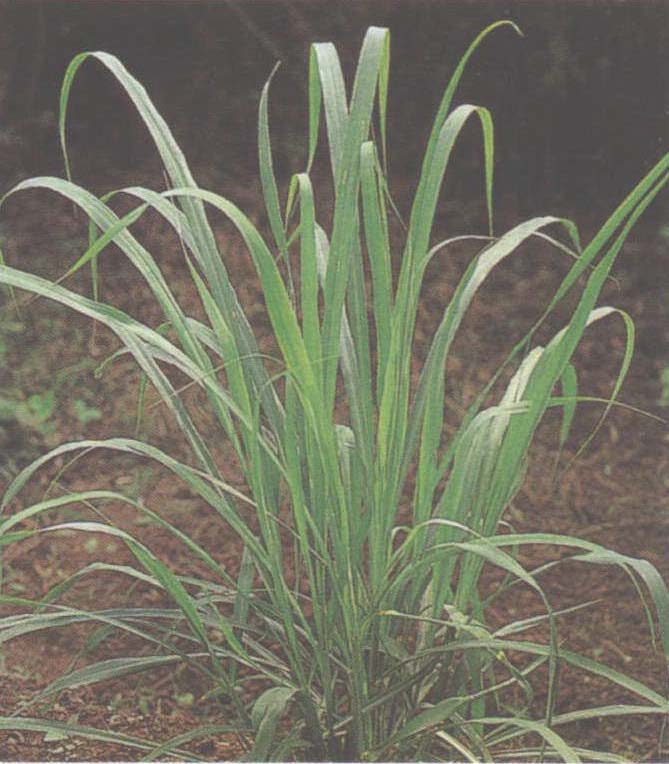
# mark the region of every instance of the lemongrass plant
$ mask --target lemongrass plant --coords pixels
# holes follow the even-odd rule
[[[92,564],[38,601],[3,597],[24,611],[0,619],[0,642],[74,624],[102,624],[145,640],[147,650],[93,663],[60,676],[39,697],[152,668],[186,663],[202,676],[202,690],[221,697],[223,722],[161,743],[22,715],[0,718],[0,729],[54,730],[133,745],[149,757],[189,757],[184,745],[200,736],[235,730],[250,759],[362,760],[428,758],[490,760],[496,755],[573,760],[602,758],[561,734],[568,723],[602,715],[667,714],[669,700],[632,678],[564,648],[558,640],[558,619],[541,586],[539,572],[524,569],[515,553],[523,545],[558,545],[573,550],[568,559],[621,566],[636,583],[665,656],[669,655],[669,595],[654,566],[581,539],[544,533],[514,534],[503,523],[504,512],[521,484],[533,435],[549,406],[562,408],[566,432],[576,404],[571,358],[587,326],[618,311],[596,306],[600,291],[631,228],[669,179],[669,155],[662,158],[617,208],[586,247],[581,247],[575,224],[555,217],[535,217],[500,235],[493,232],[493,122],[485,107],[451,104],[467,62],[486,34],[511,22],[497,22],[482,32],[465,52],[443,94],[428,142],[397,267],[392,263],[386,160],[386,108],[389,76],[389,33],[370,27],[364,39],[350,98],[333,44],[313,44],[309,62],[308,158],[305,171],[292,177],[283,210],[273,169],[268,122],[268,81],[260,101],[258,127],[260,171],[271,244],[232,201],[198,187],[174,138],[142,87],[115,57],[101,52],[79,54],[67,69],[61,95],[60,134],[69,178],[38,177],[18,184],[9,194],[41,187],[60,194],[82,209],[91,221],[91,245],[66,275],[95,260],[112,241],[131,260],[159,303],[170,332],[148,327],[117,309],[5,264],[0,267],[0,283],[64,304],[112,329],[159,394],[191,449],[191,460],[180,461],[147,442],[125,438],[80,441],[60,446],[25,468],[7,487],[1,504],[0,544],[18,543],[31,534],[71,530],[121,538],[136,559],[134,565]],[[546,308],[467,411],[454,435],[444,444],[445,366],[456,332],[474,296],[491,271],[537,236],[571,257],[569,269]],[[172,187],[163,193],[133,186],[100,199],[71,181],[66,146],[66,114],[71,85],[80,66],[90,58],[106,67],[124,88],[152,136]],[[234,577],[221,562],[151,508],[118,492],[94,489],[41,500],[20,510],[16,499],[38,470],[57,458],[102,448],[155,460],[200,497],[220,525],[222,542],[235,532],[241,561]],[[472,118],[481,128],[489,232],[471,239],[480,245],[446,307],[416,384],[412,384],[411,361],[420,291],[427,265],[450,245],[431,241],[437,202],[455,142]],[[61,522],[28,526],[24,522],[69,504],[127,503],[175,535],[212,574],[205,580],[181,575],[155,550],[110,522]],[[205,212],[209,208],[222,212],[241,234],[258,275],[282,364],[279,375],[265,363],[231,281]],[[178,236],[207,321],[196,320],[177,302],[153,255],[136,239],[130,228],[148,210],[157,211]],[[60,600],[73,582],[102,570],[150,583],[170,599],[170,607],[137,606],[82,611]],[[537,594],[546,615],[489,628],[479,582],[484,565],[501,570],[507,586],[522,584]],[[613,683],[638,702],[557,713],[559,667],[565,663]],[[323,108],[334,187],[334,207],[330,232],[319,226],[310,174]],[[166,369],[176,368],[205,392],[221,437],[200,430]],[[535,331],[568,293],[579,295],[567,325],[544,346],[532,345]],[[214,455],[223,436],[235,455],[245,493],[223,480]],[[614,402],[630,362],[634,331],[623,313],[628,345],[607,411]],[[120,218],[110,205],[121,192],[137,204]],[[506,369],[514,371],[499,400],[490,402],[492,391]],[[541,708],[531,702],[533,681],[548,682]],[[517,636],[544,622],[546,642]],[[508,694],[515,686],[526,699],[514,709]],[[368,302],[364,260],[372,277]],[[379,144],[370,139],[375,114]],[[248,681],[259,692],[248,702]],[[336,401],[340,380],[346,403]]]

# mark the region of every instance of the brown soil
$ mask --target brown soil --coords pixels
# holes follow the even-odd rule
[[[558,417],[550,416],[538,435],[528,476],[507,517],[517,530],[542,530],[576,535],[651,561],[665,577],[669,576],[669,431],[665,425],[619,408],[613,411],[586,453],[555,484],[552,480]],[[660,691],[666,690],[666,671],[651,644],[647,623],[634,586],[624,573],[602,566],[566,563],[541,578],[555,609],[594,599],[598,604],[564,617],[559,634],[571,648],[609,663]],[[225,724],[225,710],[202,697],[202,689],[188,672],[162,670],[126,680],[61,693],[52,704],[20,711],[158,741],[205,724]],[[490,370],[538,312],[565,265],[538,244],[493,278],[476,301],[458,339],[448,381],[449,410],[456,414],[482,386]],[[622,398],[629,404],[662,414],[660,374],[669,365],[666,305],[661,300],[659,253],[649,230],[629,245],[603,301],[628,309],[637,323],[638,346]],[[118,360],[98,381],[87,368],[56,391],[58,403],[50,431],[18,431],[7,448],[20,462],[56,443],[81,437],[99,438],[133,432],[137,374],[128,360]],[[47,388],[56,370],[74,365],[91,351],[98,362],[116,347],[113,336],[59,308],[37,300],[21,310],[1,386],[27,396]],[[97,453],[80,461],[62,480],[69,489],[111,485],[142,497],[234,570],[240,549],[205,507],[159,470]],[[85,229],[69,208],[39,194],[25,195],[7,205],[7,261],[55,277],[71,263]],[[48,534],[9,547],[5,556],[5,592],[19,596],[37,596],[92,560],[131,561],[121,544],[104,537]],[[0,678],[0,715],[11,715],[76,659],[85,664],[87,629],[72,629],[13,640],[3,646],[5,669]],[[39,733],[0,732],[1,760],[136,760],[142,755],[135,749],[73,737],[51,740]],[[608,750],[638,761],[663,758],[657,744],[662,719],[630,718],[582,723],[571,731],[571,739],[581,746]],[[624,333],[612,318],[606,327],[591,328],[578,352],[579,388],[594,395],[608,394],[622,356]],[[155,325],[160,318],[145,289],[117,251],[103,257],[103,299]],[[430,273],[422,304],[417,357],[423,357],[426,343],[471,249],[443,255]],[[125,506],[105,509],[117,525],[131,530],[182,573],[201,573],[175,539]],[[68,602],[113,605],[156,601],[150,588],[129,590],[127,582],[111,576],[90,576],[69,593]],[[236,283],[265,347],[270,346],[259,290],[240,245],[222,228],[219,236]],[[616,687],[564,672],[557,711],[629,701]],[[178,245],[153,221],[144,226],[167,277],[181,299],[195,305],[194,293],[185,278]],[[234,736],[220,733],[185,746],[205,760],[238,759],[244,750]],[[499,622],[538,612],[540,603],[528,592],[517,590],[497,602],[491,613]],[[160,405],[149,408],[144,434],[177,455],[182,447]],[[597,420],[602,407],[583,405],[561,462],[564,466]],[[106,639],[94,654],[96,658],[132,653],[131,640]],[[100,409],[103,418],[83,425],[71,405],[75,396]],[[47,487],[54,471],[46,469],[24,495],[36,498]],[[521,558],[529,565],[539,564],[546,555],[531,548]],[[557,318],[549,324],[544,340],[561,326]],[[77,278],[77,289],[88,290],[85,280]]]

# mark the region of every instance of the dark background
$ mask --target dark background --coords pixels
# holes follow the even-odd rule
[[[415,178],[433,113],[452,69],[470,41],[485,25],[502,18],[514,19],[526,34],[522,39],[509,30],[498,31],[478,50],[455,99],[489,106],[495,119],[497,144],[497,201],[521,215],[550,212],[582,217],[608,210],[667,149],[669,122],[669,2],[455,2],[344,0],[333,2],[177,2],[0,0],[0,190],[28,175],[63,172],[57,140],[57,95],[66,65],[78,51],[100,49],[115,53],[141,80],[171,126],[203,185],[215,187],[256,183],[255,124],[259,93],[276,60],[283,62],[272,88],[271,121],[279,174],[303,169],[308,44],[315,40],[334,40],[349,75],[367,25],[374,24],[391,28],[390,142],[391,172],[410,184]],[[74,84],[69,135],[77,179],[103,186],[115,174],[129,174],[142,183],[159,171],[155,154],[127,100],[100,66],[87,62]],[[458,154],[455,193],[462,202],[481,197],[480,135],[472,126]]]

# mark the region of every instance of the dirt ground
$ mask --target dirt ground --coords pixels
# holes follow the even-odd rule
[[[669,426],[627,410],[615,409],[581,458],[553,482],[558,417],[549,417],[536,439],[527,480],[506,517],[518,531],[542,530],[576,535],[649,560],[669,578]],[[23,423],[3,423],[2,466],[5,479],[30,458],[63,440],[133,434],[138,375],[129,359],[119,359],[97,379],[92,368],[116,348],[115,338],[72,313],[41,300],[22,307],[19,314],[3,309],[1,397],[22,403],[53,390],[53,406],[25,415]],[[594,599],[597,604],[563,618],[559,635],[572,648],[626,672],[660,691],[666,691],[666,669],[652,648],[647,623],[634,586],[622,571],[568,562],[541,580],[555,609]],[[448,410],[456,417],[540,310],[566,263],[539,243],[493,277],[476,300],[458,338],[448,376]],[[106,729],[156,741],[205,724],[225,724],[219,705],[201,698],[204,691],[187,671],[162,670],[126,680],[62,692],[52,703],[28,707],[20,712]],[[633,235],[601,302],[627,309],[637,324],[637,348],[621,398],[627,403],[669,418],[669,336],[665,255],[657,219]],[[143,498],[234,570],[240,549],[214,515],[171,479],[150,465],[95,453],[77,463],[61,480],[70,489],[109,485]],[[70,664],[133,652],[131,639],[110,637],[95,647],[86,642],[91,631],[71,629],[12,640],[2,646],[3,671],[0,675],[0,715],[12,715]],[[9,201],[2,219],[6,261],[55,278],[72,262],[87,234],[82,220],[67,206],[40,192]],[[93,559],[122,563],[130,556],[120,544],[101,537],[50,534],[8,547],[5,556],[4,593],[34,598]],[[579,745],[611,751],[637,761],[669,759],[669,752],[657,750],[661,719],[629,717],[573,725],[569,738]],[[0,732],[0,760],[138,760],[141,751],[74,737],[50,739],[39,733]],[[622,323],[612,319],[588,332],[576,356],[580,391],[605,397],[610,391],[625,347]],[[102,258],[102,298],[155,325],[161,316],[121,253],[112,250]],[[455,282],[472,250],[464,248],[443,256],[430,272],[424,293],[418,335],[416,369]],[[221,226],[218,235],[230,269],[264,347],[270,343],[258,286],[240,244]],[[130,529],[181,573],[199,572],[176,540],[126,507],[109,507],[106,511],[118,525]],[[110,576],[88,577],[67,596],[70,603],[115,605],[154,601],[157,594],[148,588],[129,591],[126,582]],[[179,246],[151,219],[141,231],[181,300],[195,305],[193,290],[186,282]],[[557,710],[628,701],[617,687],[564,671]],[[213,735],[186,746],[205,760],[238,759],[244,752],[234,735]],[[178,455],[182,447],[161,407],[149,405],[143,434]],[[583,404],[559,465],[565,466],[601,413],[601,406]],[[517,592],[495,604],[491,618],[502,621],[537,612],[537,601],[527,593]],[[45,469],[25,492],[25,499],[38,497],[48,486],[54,470]],[[530,548],[521,560],[536,565],[544,558]],[[559,317],[550,321],[540,340],[560,329]],[[75,277],[73,288],[91,290],[84,276]],[[258,205],[250,189],[240,206]],[[577,220],[587,232],[595,220]],[[509,210],[503,223],[517,222]]]

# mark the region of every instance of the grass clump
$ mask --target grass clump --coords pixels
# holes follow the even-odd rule
[[[189,446],[192,459],[183,462],[140,439],[85,440],[60,446],[24,469],[4,491],[0,544],[16,543],[31,534],[69,530],[109,534],[127,544],[136,565],[91,565],[57,587],[42,601],[21,601],[25,613],[0,618],[0,641],[74,623],[100,623],[144,639],[148,651],[96,662],[61,676],[42,695],[165,665],[189,664],[224,704],[224,729],[237,731],[250,759],[366,760],[428,758],[490,760],[503,749],[527,760],[597,758],[597,753],[576,747],[560,733],[567,723],[600,715],[667,714],[669,700],[631,678],[559,646],[557,618],[535,573],[522,567],[515,552],[524,544],[564,546],[584,563],[620,565],[636,582],[665,654],[669,654],[669,595],[653,565],[571,536],[506,533],[502,516],[520,485],[533,436],[547,408],[562,408],[565,438],[576,402],[572,356],[587,326],[615,312],[597,305],[599,293],[632,226],[669,180],[669,156],[663,157],[618,207],[587,246],[581,247],[575,224],[552,216],[533,218],[498,236],[492,231],[493,123],[485,107],[451,104],[467,62],[486,35],[509,22],[499,22],[476,37],[446,87],[430,134],[399,261],[392,263],[389,217],[393,209],[386,181],[386,115],[390,37],[385,29],[368,29],[349,98],[335,47],[316,43],[310,53],[307,169],[292,178],[283,211],[272,165],[268,118],[269,81],[261,96],[258,125],[260,173],[272,238],[270,245],[235,203],[198,187],[175,140],[143,88],[114,56],[84,52],[70,63],[62,88],[60,128],[65,159],[66,110],[71,86],[81,64],[90,57],[110,70],[132,100],[156,144],[172,187],[161,193],[134,186],[99,199],[70,180],[41,177],[21,182],[11,192],[49,188],[80,207],[91,221],[90,245],[67,275],[95,260],[112,241],[133,262],[159,302],[166,323],[157,330],[102,302],[3,264],[0,282],[62,303],[112,329],[169,409]],[[445,368],[455,334],[476,292],[493,270],[537,235],[573,257],[567,273],[541,316],[467,411],[454,435],[444,442]],[[232,528],[244,550],[235,576],[196,542],[137,499],[104,489],[71,493],[6,512],[39,468],[56,458],[93,449],[107,449],[154,460],[187,484],[220,520],[222,542]],[[436,206],[453,147],[466,124],[473,120],[482,128],[485,190],[489,227],[456,289],[435,333],[416,385],[411,384],[412,346],[425,267],[451,242],[431,242]],[[125,501],[175,535],[212,573],[207,579],[183,576],[131,534],[102,521],[56,523],[33,530],[22,523],[67,505]],[[226,270],[205,212],[208,207],[222,212],[241,234],[257,271],[280,356],[280,374],[262,356]],[[185,314],[155,260],[129,229],[148,209],[156,210],[177,233],[207,321]],[[170,607],[76,610],[59,600],[72,583],[103,568],[154,585],[172,601]],[[560,666],[565,664],[604,678],[637,697],[637,703],[556,714]],[[518,584],[531,588],[545,608],[545,615],[490,629],[479,583],[485,565],[505,573],[504,588]],[[57,730],[135,745],[150,757],[183,756],[188,741],[217,731],[210,727],[158,744],[96,730],[17,716],[0,719],[0,729]],[[310,173],[324,112],[334,188],[334,209],[329,233],[319,225]],[[204,391],[221,437],[203,433],[168,371],[174,368]],[[536,330],[567,295],[580,290],[568,323],[543,347],[532,343]],[[233,449],[246,493],[226,484],[216,463],[216,446],[223,437]],[[540,710],[531,701],[534,676],[546,677],[546,698]],[[627,317],[628,344],[610,407],[629,367],[633,337]],[[122,192],[137,206],[120,218],[109,205]],[[546,643],[517,637],[540,622],[548,625]],[[499,401],[489,403],[493,387],[510,368],[513,373]],[[512,708],[503,691],[515,685],[523,699]],[[252,679],[261,688],[249,702],[244,691]],[[370,139],[376,114],[378,143]]]

